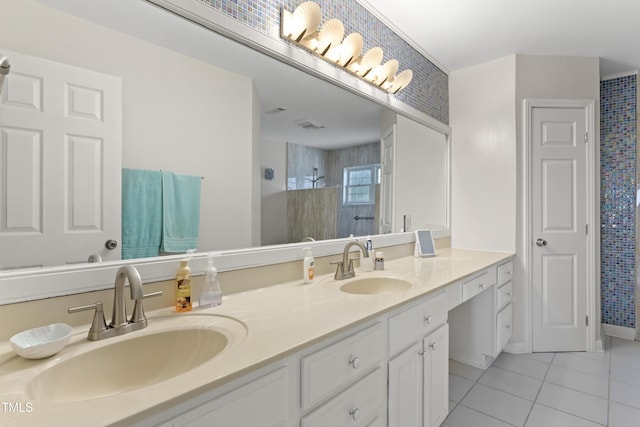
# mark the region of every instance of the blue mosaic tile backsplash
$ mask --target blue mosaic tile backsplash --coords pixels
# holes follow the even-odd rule
[[[409,68],[414,72],[411,84],[395,95],[399,100],[448,125],[449,119],[448,75],[407,43],[362,6],[354,0],[314,0],[321,8],[323,15],[323,21],[336,18],[343,22],[345,29],[345,35],[354,32],[360,33],[364,38],[363,53],[375,46],[382,47],[384,54],[383,63],[392,58],[398,59],[400,65],[399,71]],[[258,31],[285,43],[279,36],[280,20],[280,13],[282,6],[291,12],[305,0],[198,0],[203,3],[245,24]]]
[[[635,296],[636,174],[637,91],[637,75],[631,75],[601,82],[600,104],[601,110],[601,167],[601,295],[602,323],[631,328],[635,328]]]

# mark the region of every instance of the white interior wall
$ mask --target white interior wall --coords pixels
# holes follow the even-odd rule
[[[526,224],[524,211],[526,194],[523,122],[523,100],[528,98],[545,99],[594,99],[596,108],[595,116],[599,118],[599,67],[597,58],[513,55],[450,73],[450,120],[453,134],[452,197],[452,246],[516,252],[513,301],[514,325],[511,349],[526,351],[529,347],[530,309],[527,295],[528,284],[524,261]],[[596,134],[592,140],[599,141],[599,124],[596,119]],[[596,205],[600,205],[597,185],[594,196]],[[598,330],[596,340],[601,338]]]
[[[455,71],[450,74],[450,122],[452,129],[452,246],[456,247],[511,251],[515,251],[516,177],[516,159],[515,56],[510,56],[490,62]]]
[[[255,169],[257,139],[252,121],[255,117],[255,97],[251,80],[167,49],[72,16],[28,0],[3,0],[2,15],[9,17],[0,28],[0,50],[4,48],[121,77],[123,106],[123,167],[172,170],[176,172],[203,176],[199,250],[251,247],[259,236],[259,188]]]

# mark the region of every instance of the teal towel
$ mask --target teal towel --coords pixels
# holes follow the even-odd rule
[[[196,249],[198,241],[200,217],[200,200],[201,178],[197,176],[185,175],[162,171],[163,193],[163,227],[161,251],[175,253],[183,253],[190,249]]]
[[[127,259],[158,256],[162,238],[162,179],[160,171],[150,171],[124,168],[122,172],[122,258]]]

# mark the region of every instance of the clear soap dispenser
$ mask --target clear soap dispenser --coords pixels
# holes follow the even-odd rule
[[[205,283],[199,297],[199,307],[208,307],[217,306],[222,303],[222,292],[217,277],[217,269],[214,265],[213,253],[207,255],[208,259],[207,266],[205,270]]]

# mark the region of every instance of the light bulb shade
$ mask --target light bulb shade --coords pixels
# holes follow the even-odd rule
[[[383,85],[388,79],[394,76],[398,69],[399,65],[398,61],[394,59],[391,59],[384,64],[377,67],[367,76],[370,80],[370,81],[379,86]]]
[[[331,19],[323,24],[318,34],[317,40],[316,51],[321,55],[325,55],[330,48],[337,46],[340,44],[344,36],[344,25],[339,19]]]
[[[304,37],[316,31],[321,21],[321,11],[320,7],[317,3],[310,1],[301,4],[295,9],[292,15],[293,20],[292,29],[293,31],[292,36],[296,41],[300,41]]]
[[[383,56],[383,50],[379,47],[375,47],[370,49],[359,59],[351,64],[352,65],[348,68],[352,71],[363,77],[367,76],[370,71],[374,68],[378,66],[382,60]]]
[[[388,89],[389,92],[394,94],[396,93],[408,85],[411,81],[413,77],[413,73],[411,69],[407,69],[394,76]]]
[[[363,43],[363,39],[361,35],[357,33],[350,33],[340,45],[333,48],[328,51],[325,57],[335,63],[344,67],[350,64],[361,52]]]
[[[341,56],[338,63],[344,67],[347,67],[353,60],[359,56],[363,46],[363,37],[358,33],[351,33],[346,37],[342,43]]]

